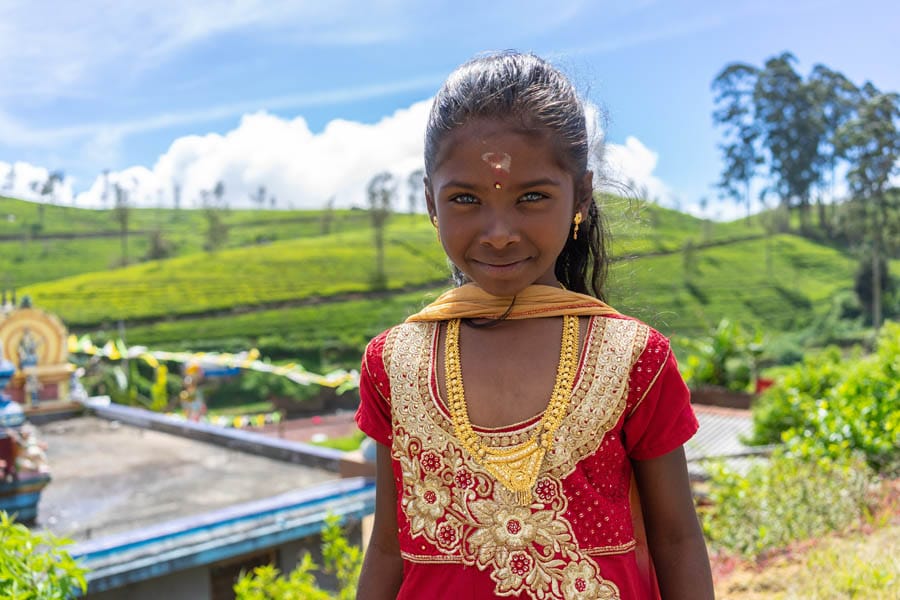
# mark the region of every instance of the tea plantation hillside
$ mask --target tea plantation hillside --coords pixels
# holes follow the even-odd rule
[[[123,247],[120,226],[111,210],[91,210],[42,204],[0,197],[0,280],[7,286],[21,287],[35,283],[57,280],[69,276],[117,268],[123,264]],[[234,210],[218,212],[229,232],[221,249],[257,246],[281,240],[304,239],[369,227],[369,215],[363,211],[276,211]],[[154,239],[169,259],[204,252],[208,222],[201,210],[131,209],[128,214],[128,225],[125,250],[128,263],[146,262],[151,256]]]
[[[765,265],[765,240],[753,240],[696,250],[696,267],[688,282],[683,279],[684,267],[681,253],[617,261],[611,270],[609,302],[620,310],[643,319],[668,335],[703,335],[723,317],[772,332],[787,331],[808,325],[814,317],[831,310],[831,298],[842,289],[850,290],[855,261],[839,252],[793,236],[785,235],[772,238],[772,279]],[[447,287],[445,283],[429,289],[385,294],[310,305],[221,316],[163,321],[128,328],[129,341],[160,347],[210,349],[224,345],[233,351],[256,345],[266,354],[288,356],[292,349],[307,356],[325,347],[339,353],[357,353],[369,338],[420,308]]]
[[[143,321],[190,315],[206,315],[226,310],[244,310],[370,290],[375,257],[369,230],[356,230],[323,237],[273,243],[250,248],[230,249],[212,253],[201,252],[163,261],[153,261],[104,272],[90,273],[25,287],[20,292],[30,294],[36,304],[58,313],[72,326],[87,326],[116,321]],[[394,288],[437,282],[445,278],[445,260],[426,221],[415,225],[398,224],[387,233],[386,267],[389,287]]]
[[[36,305],[58,313],[76,333],[92,333],[99,341],[116,334],[119,321],[125,324],[128,342],[168,348],[238,350],[254,345],[270,356],[350,356],[359,351],[367,339],[416,310],[447,286],[448,269],[432,228],[422,215],[392,215],[385,234],[387,290],[374,291],[371,284],[375,260],[371,227],[365,211],[334,211],[327,233],[323,224],[324,212],[230,211],[222,214],[230,229],[228,246],[215,252],[203,251],[206,223],[201,211],[152,209],[136,212],[130,244],[149,237],[136,227],[155,228],[178,245],[175,257],[110,268],[120,257],[120,245],[109,212],[46,206],[41,235],[64,234],[67,217],[78,239],[34,238],[26,241],[10,239],[0,242],[0,276],[15,277],[19,294],[30,294]],[[849,253],[788,234],[767,237],[757,222],[714,223],[660,207],[606,197],[602,199],[613,234],[613,263],[608,287],[610,303],[669,334],[701,335],[723,317],[776,332],[800,328],[831,308],[831,299],[841,290],[851,290],[856,261]],[[0,199],[0,208],[23,220],[36,218],[34,203]]]

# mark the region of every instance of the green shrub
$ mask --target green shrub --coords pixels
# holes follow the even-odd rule
[[[843,529],[863,515],[867,489],[872,476],[862,458],[799,458],[784,452],[777,452],[770,461],[755,463],[743,474],[720,463],[710,463],[709,498],[712,504],[700,508],[701,521],[707,538],[713,546],[750,557],[757,556],[767,550],[784,547],[790,542],[815,537],[831,531]]]
[[[750,334],[737,324],[723,318],[709,337],[690,340],[681,340],[681,345],[689,347],[689,353],[684,370],[684,376],[690,386],[705,384],[722,386],[735,391],[746,391],[755,377],[756,371],[756,359],[762,348],[762,334],[758,332]]]
[[[330,515],[325,519],[326,525],[322,532],[322,552],[325,572],[334,575],[338,583],[338,592],[332,592],[322,589],[317,582],[313,572],[318,568],[308,553],[303,556],[299,565],[286,577],[274,566],[268,565],[255,568],[251,573],[242,575],[234,587],[236,600],[329,600],[333,599],[348,600],[355,598],[363,556],[360,548],[349,544],[339,525],[340,517]]]
[[[358,430],[353,433],[344,437],[329,438],[320,442],[315,441],[311,442],[315,445],[330,448],[347,452],[359,449],[366,436],[363,432]]]
[[[846,358],[836,349],[832,348],[793,367],[758,402],[753,413],[754,429],[750,443],[763,444],[785,442],[792,452],[799,455],[840,457],[851,451],[862,452],[871,467],[880,473],[895,473],[900,467],[900,324],[888,323],[884,328],[878,340],[876,352],[868,356]]]
[[[69,544],[68,540],[56,537],[48,533],[43,534],[31,531],[23,525],[16,522],[4,512],[0,510],[0,598],[14,598],[18,600],[64,600],[70,598],[78,590],[83,593],[87,591],[86,570],[80,567],[64,548]]]

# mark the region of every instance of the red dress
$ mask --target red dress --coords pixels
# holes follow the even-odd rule
[[[653,578],[639,566],[629,495],[632,479],[631,460],[645,460],[663,455],[682,445],[696,432],[698,424],[667,339],[638,320],[615,316],[591,317],[568,410],[541,467],[530,506],[523,506],[458,444],[445,402],[440,398],[435,373],[439,329],[436,322],[404,323],[372,339],[364,355],[360,385],[361,403],[356,417],[360,430],[391,449],[398,501],[397,514],[399,543],[404,562],[404,576],[398,598],[463,600],[502,597],[545,599],[630,599],[659,598]],[[495,446],[514,445],[529,438],[540,417],[502,429],[476,428],[483,443]]]

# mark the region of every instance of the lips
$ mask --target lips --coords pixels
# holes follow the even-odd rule
[[[527,257],[513,260],[507,259],[482,260],[473,259],[474,262],[487,269],[494,270],[508,270],[513,269],[525,263],[530,258]]]

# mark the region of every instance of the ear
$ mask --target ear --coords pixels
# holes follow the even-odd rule
[[[430,219],[436,217],[436,207],[433,195],[431,183],[428,177],[425,177],[423,181],[424,183],[425,194],[426,204],[426,208]]]
[[[587,170],[582,178],[577,191],[578,196],[575,202],[575,212],[584,212],[583,216],[587,218],[589,204],[594,201],[593,190],[593,171]]]

